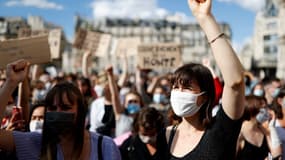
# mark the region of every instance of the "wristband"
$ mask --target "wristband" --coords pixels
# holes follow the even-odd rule
[[[209,44],[212,44],[213,43],[218,39],[224,36],[226,34],[222,33],[220,34],[215,38],[213,40],[209,41]]]

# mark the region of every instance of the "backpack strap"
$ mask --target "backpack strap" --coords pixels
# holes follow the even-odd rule
[[[176,132],[178,125],[173,125],[172,129],[171,130],[168,143],[168,147],[169,151],[170,151],[174,136]]]
[[[102,151],[102,146],[103,136],[101,135],[99,135],[98,140],[97,146],[98,160],[103,160]]]

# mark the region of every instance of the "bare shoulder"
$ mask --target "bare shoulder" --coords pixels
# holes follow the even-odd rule
[[[173,125],[172,125],[170,126],[169,126],[166,128],[165,135],[167,142],[168,143],[171,131],[173,127]]]

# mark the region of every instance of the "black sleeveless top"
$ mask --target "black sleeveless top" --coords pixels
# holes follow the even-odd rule
[[[268,145],[266,139],[266,137],[264,136],[262,144],[260,147],[254,145],[245,140],[244,139],[245,143],[244,147],[238,154],[237,160],[264,160],[268,155],[269,150]]]
[[[233,120],[228,117],[225,113],[221,107],[216,116],[211,127],[207,128],[205,132],[197,146],[191,151],[182,157],[176,157],[171,154],[169,148],[171,147],[171,143],[172,136],[170,134],[169,144],[167,144],[165,133],[158,136],[160,142],[158,148],[159,150],[163,150],[164,156],[163,160],[234,160],[236,153],[236,146],[237,140],[241,127],[242,119],[237,120]]]

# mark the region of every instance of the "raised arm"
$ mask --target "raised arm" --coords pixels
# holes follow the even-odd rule
[[[21,101],[20,103],[22,108],[23,118],[25,121],[27,123],[29,119],[30,107],[29,109],[30,105],[29,101],[30,99],[30,87],[29,78],[28,73],[22,83],[22,88]]]
[[[116,121],[118,118],[119,120],[120,115],[124,112],[124,109],[120,102],[119,95],[119,93],[117,85],[115,81],[113,73],[113,69],[112,66],[110,66],[106,68],[107,75],[108,79],[109,88],[111,93],[111,99],[114,111]]]
[[[91,56],[91,52],[89,51],[85,51],[82,58],[82,73],[84,78],[88,78],[89,77],[88,68],[88,63]]]
[[[231,46],[228,41],[222,33],[219,26],[211,12],[212,0],[204,0],[204,2],[200,2],[197,0],[188,0],[189,7],[191,8],[193,14],[196,18],[201,27],[205,33],[211,46],[214,57],[219,68],[222,74],[224,81],[224,88],[222,102],[223,108],[226,114],[232,119],[239,119],[243,115],[244,109],[244,105],[245,87],[243,77],[244,70],[240,62]]]
[[[12,93],[20,82],[24,80],[26,76],[28,68],[28,62],[24,60],[19,60],[17,61],[9,64],[8,63],[6,73],[7,75],[7,79],[3,86],[0,90],[0,120],[2,121],[4,111],[8,102],[8,98]],[[0,130],[0,149],[2,149],[8,151],[13,151],[15,146],[14,147],[14,142],[12,134],[12,132],[3,130]]]
[[[122,58],[123,58],[123,59],[122,74],[120,76],[118,81],[118,85],[121,89],[123,87],[126,82],[128,75],[128,62],[126,54],[124,54]]]

